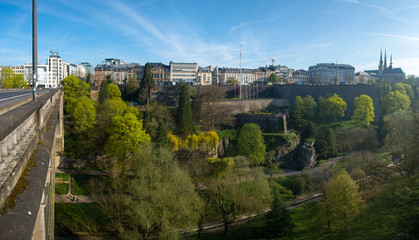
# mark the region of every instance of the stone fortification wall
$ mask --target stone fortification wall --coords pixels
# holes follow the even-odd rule
[[[293,105],[296,96],[304,97],[310,95],[317,101],[320,96],[327,97],[337,93],[347,104],[346,117],[352,116],[354,108],[354,99],[362,94],[368,95],[372,98],[375,112],[376,119],[380,114],[377,94],[374,86],[370,85],[345,85],[339,86],[330,85],[320,86],[298,85],[275,85],[273,86],[254,86],[248,87],[246,96],[245,86],[241,88],[242,94],[242,98],[251,98],[251,100],[231,100],[219,102],[220,106],[225,106],[232,110],[232,114],[236,114],[242,112],[246,113],[253,107],[270,105],[281,107],[289,107]],[[239,88],[232,86],[219,86],[225,90],[227,98],[233,98],[239,96],[238,93]],[[195,89],[206,86],[201,86],[199,87],[192,88]]]

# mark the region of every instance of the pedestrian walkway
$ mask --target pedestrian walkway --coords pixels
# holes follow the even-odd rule
[[[72,196],[73,195],[66,195],[62,194],[64,195],[56,195],[55,198],[55,202],[58,203],[93,203],[96,201],[88,195],[77,195],[77,199],[76,200],[76,195]],[[74,201],[73,199],[74,196]]]

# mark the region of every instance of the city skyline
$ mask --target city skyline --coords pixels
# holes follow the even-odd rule
[[[257,1],[240,1],[236,2],[226,1],[197,2],[193,1],[153,1],[145,2],[104,0],[106,1],[48,1],[38,2],[38,62],[42,63],[49,55],[50,50],[58,51],[63,58],[72,63],[89,62],[94,65],[99,64],[106,58],[116,57],[128,62],[138,62],[143,65],[147,62],[197,62],[199,66],[239,67],[241,45],[242,45],[242,68],[254,68],[271,64],[270,57],[276,60],[275,64],[285,65],[294,69],[305,69],[318,63],[340,63],[353,65],[357,71],[377,69],[380,50],[387,50],[387,58],[392,53],[394,66],[402,68],[406,74],[419,75],[419,32],[416,27],[419,22],[419,17],[415,16],[419,8],[419,3],[413,0],[396,2],[390,1],[327,0],[319,1]],[[31,62],[31,3],[18,0],[10,3],[6,1],[0,0],[0,19],[3,24],[3,33],[0,37],[0,65],[17,65]]]

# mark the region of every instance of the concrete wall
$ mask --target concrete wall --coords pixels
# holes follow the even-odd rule
[[[62,99],[62,91],[58,89],[43,96],[38,98],[38,100],[27,103],[0,116],[0,148],[1,152],[0,167],[1,176],[0,187],[0,208],[4,203],[19,180],[31,156],[35,164],[30,168],[26,178],[28,183],[26,188],[17,196],[12,200],[17,204],[12,208],[8,208],[4,214],[0,217],[0,239],[46,239],[51,230],[46,230],[46,226],[52,227],[50,220],[54,220],[43,210],[47,209],[49,213],[52,207],[47,204],[53,202],[53,193],[51,196],[49,191],[54,191],[53,181],[54,177],[50,170],[54,170],[51,165],[57,144],[56,140],[56,136],[62,137],[62,130],[56,131],[56,129],[62,127],[62,111],[60,115]],[[39,227],[34,231],[35,223]],[[36,232],[34,236],[32,232]]]

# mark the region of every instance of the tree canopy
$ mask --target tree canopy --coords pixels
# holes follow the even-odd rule
[[[126,159],[139,149],[140,145],[150,140],[149,134],[146,134],[142,127],[142,121],[138,120],[134,114],[130,113],[126,113],[125,115],[121,116],[116,116],[112,118],[110,128],[109,126],[110,136],[106,148],[108,153],[115,156],[122,161]]]
[[[86,96],[82,96],[77,98],[76,98],[70,113],[74,119],[75,123],[75,130],[77,133],[81,133],[94,126],[96,122],[96,111],[93,100]]]
[[[176,129],[177,133],[184,135],[188,135],[192,133],[193,127],[193,122],[192,113],[189,94],[189,89],[187,85],[183,83],[180,87],[180,94],[178,104],[178,106],[176,110],[176,119],[175,117]]]
[[[274,73],[272,73],[269,77],[269,82],[273,84],[279,83],[280,81],[279,77]]]
[[[107,93],[107,98],[110,99],[117,99],[121,97],[121,93],[119,87],[115,84],[111,83],[109,84],[108,84],[106,89]]]
[[[140,82],[140,99],[143,100],[144,98],[147,104],[148,105],[151,99],[151,87],[152,89],[155,85],[155,82],[153,76],[153,74],[151,68],[151,64],[147,62],[144,68],[144,73],[143,77]]]
[[[318,101],[317,111],[317,115],[320,120],[324,122],[333,122],[338,120],[344,117],[347,106],[346,102],[336,94],[334,94],[334,95],[326,99],[320,97]]]
[[[396,111],[397,110],[404,110],[409,109],[411,101],[407,95],[397,90],[390,92],[386,95],[383,98],[381,102],[381,106],[385,114],[392,113]]]
[[[259,165],[265,162],[266,146],[263,139],[262,132],[259,126],[253,123],[249,123],[242,126],[239,133],[237,142],[238,148],[238,154],[247,157],[251,159],[253,165]]]
[[[233,78],[228,78],[226,82],[226,85],[238,85],[239,84],[237,79]]]
[[[1,79],[1,86],[4,88],[27,88],[28,86],[27,82],[25,82],[24,77],[23,75],[19,74],[15,74],[11,68],[2,68],[0,75]]]
[[[375,115],[374,112],[374,108],[372,99],[368,96],[363,94],[358,97],[355,98],[355,108],[354,113],[352,117],[352,119],[357,125],[362,126],[369,126],[372,121],[373,123]]]

